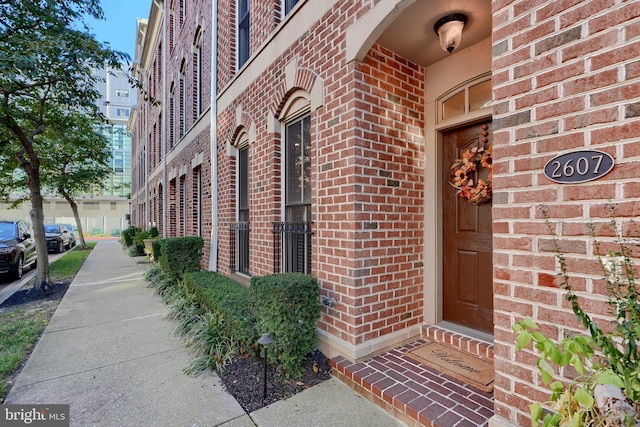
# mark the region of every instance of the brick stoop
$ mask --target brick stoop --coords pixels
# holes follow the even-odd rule
[[[411,427],[417,426],[440,427],[486,426],[493,415],[493,394],[481,391],[465,383],[422,364],[407,356],[406,352],[428,342],[427,340],[418,340],[372,357],[365,361],[354,363],[340,356],[330,360],[334,375],[362,395],[380,406]]]

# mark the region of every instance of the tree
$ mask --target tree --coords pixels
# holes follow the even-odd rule
[[[51,149],[47,151],[43,170],[45,186],[54,190],[68,202],[72,210],[78,229],[82,249],[87,249],[84,237],[76,199],[79,195],[88,193],[97,188],[104,188],[106,178],[113,172],[110,163],[112,157],[108,141],[101,131],[105,126],[95,119],[79,113],[72,113],[51,127],[47,135],[50,139]]]
[[[60,113],[85,112],[98,118],[100,114],[95,102],[99,96],[96,87],[97,78],[92,74],[92,69],[107,66],[119,70],[120,64],[129,59],[126,54],[112,50],[95,39],[84,22],[84,16],[92,16],[97,19],[104,19],[98,0],[42,0],[34,1],[12,0],[0,0],[0,133],[7,133],[0,140],[0,152],[10,152],[25,175],[32,205],[31,217],[37,249],[38,267],[35,284],[44,288],[50,285],[48,257],[44,228],[44,219],[41,176],[43,150],[47,145],[44,133],[60,119]]]

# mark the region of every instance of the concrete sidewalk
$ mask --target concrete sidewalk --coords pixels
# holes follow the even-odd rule
[[[332,379],[290,398],[247,415],[232,396],[225,391],[215,372],[191,379],[181,371],[189,363],[191,357],[180,340],[172,336],[173,323],[162,319],[166,307],[159,297],[153,294],[142,277],[145,265],[138,265],[135,259],[127,256],[117,241],[101,241],[93,250],[67,292],[7,398],[6,403],[41,404],[70,404],[71,426],[210,426],[240,427],[355,426],[400,426],[404,425],[336,379]]]

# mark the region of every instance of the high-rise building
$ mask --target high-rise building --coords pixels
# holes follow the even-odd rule
[[[104,127],[104,134],[108,138],[112,155],[111,164],[113,172],[105,184],[105,189],[97,190],[99,195],[118,196],[129,196],[131,189],[131,134],[127,129],[127,124],[131,111],[135,107],[137,100],[137,91],[132,88],[126,70],[117,70],[107,67],[103,69],[95,69],[94,74],[103,80],[96,86],[101,95],[98,101],[98,106],[111,125]]]

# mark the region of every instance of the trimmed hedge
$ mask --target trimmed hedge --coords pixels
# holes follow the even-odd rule
[[[320,295],[317,279],[312,276],[299,273],[288,273],[263,276],[254,276],[251,280],[251,290],[253,298],[254,312],[257,318],[257,325],[259,333],[270,332],[274,342],[269,348],[268,356],[270,361],[280,368],[286,376],[293,376],[298,377],[302,372],[302,365],[306,356],[315,349],[317,341],[317,331],[316,322],[320,317],[321,308],[319,300]]]
[[[204,309],[221,315],[221,326],[226,336],[238,343],[241,350],[254,355],[258,346],[257,342],[259,335],[255,327],[256,323],[252,308],[251,294],[248,289],[229,278],[218,273],[201,271],[203,272],[193,272],[185,274],[184,279],[185,286],[196,295],[197,301]]]
[[[204,241],[202,237],[194,236],[176,237],[161,240],[161,252],[158,261],[163,270],[169,275],[178,279],[182,279],[183,275],[188,272],[200,271],[200,264],[203,254]]]
[[[134,237],[141,229],[137,227],[130,227],[122,231],[121,236],[124,243],[126,247],[131,247],[134,243]]]
[[[152,243],[152,251],[153,261],[157,263],[160,257],[161,253],[161,240],[154,240]]]

